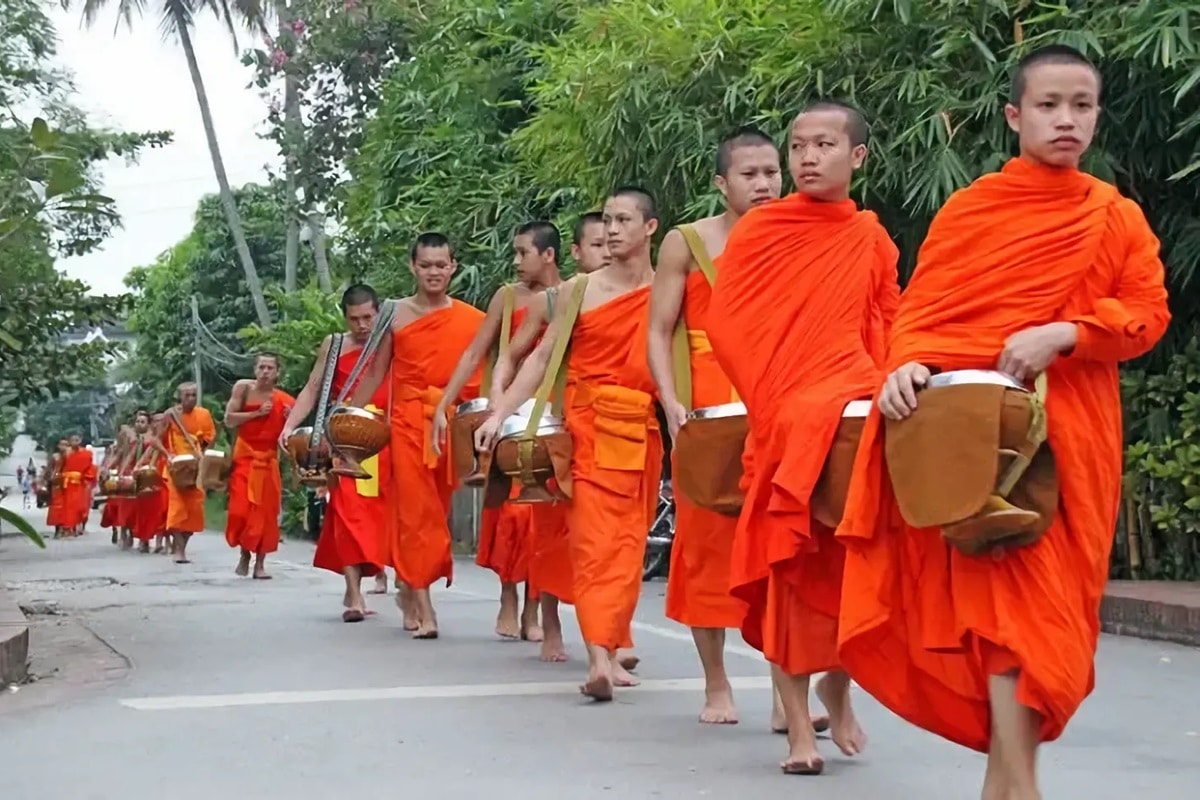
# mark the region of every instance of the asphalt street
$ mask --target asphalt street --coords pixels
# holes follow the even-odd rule
[[[849,761],[825,739],[826,772],[818,778],[781,775],[784,739],[767,730],[771,694],[760,656],[738,643],[728,657],[742,719],[738,726],[699,726],[700,672],[688,631],[663,617],[665,583],[646,583],[634,632],[643,686],[621,691],[614,704],[592,705],[576,694],[584,663],[573,616],[566,616],[571,663],[541,664],[536,644],[499,641],[493,631],[499,589],[492,574],[459,560],[453,587],[436,591],[442,633],[438,641],[411,641],[389,596],[368,598],[377,614],[354,626],[340,622],[341,578],[312,569],[310,544],[289,542],[269,564],[275,579],[261,582],[233,576],[235,557],[218,534],[203,534],[188,549],[194,563],[180,567],[164,557],[117,551],[102,532],[54,543],[44,553],[13,537],[0,539],[0,580],[32,615],[33,683],[0,695],[0,796],[14,800],[209,800],[220,797],[256,800],[410,796],[434,799],[563,800],[715,797],[957,800],[978,797],[983,759],[905,724],[858,691],[855,698],[871,740],[865,755]],[[1061,741],[1045,749],[1042,762],[1047,800],[1200,797],[1200,650],[1106,636],[1100,648],[1097,688]]]

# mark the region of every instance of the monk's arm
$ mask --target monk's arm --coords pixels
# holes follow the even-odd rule
[[[533,396],[543,380],[547,371],[556,339],[562,330],[569,302],[562,302],[557,304],[554,316],[537,346],[525,358],[511,383],[492,404],[493,416],[502,420],[510,415],[524,402]],[[569,298],[575,284],[575,278],[563,283],[559,291],[559,298]],[[527,318],[533,318],[532,309]],[[565,362],[560,368],[566,369]]]
[[[544,291],[531,304],[525,317],[510,341],[508,352],[499,356],[492,372],[492,384],[489,397],[497,398],[501,396],[512,381],[517,372],[517,366],[533,348],[547,318],[547,297]]]
[[[1166,331],[1170,318],[1167,302],[1164,268],[1160,258],[1160,243],[1151,230],[1140,208],[1130,200],[1120,202],[1115,223],[1118,234],[1128,243],[1124,261],[1113,296],[1097,300],[1091,314],[1067,320],[1075,325],[1076,340],[1071,356],[1078,358],[1115,362],[1133,359],[1151,350]]]
[[[223,422],[225,426],[231,429],[236,429],[247,422],[262,416],[261,410],[249,411],[243,411],[250,384],[248,381],[243,380],[236,383],[226,406]]]
[[[463,353],[443,392],[443,398],[440,404],[443,414],[462,393],[481,362],[487,355],[489,350],[496,342],[501,330],[503,315],[503,297],[505,289],[501,288],[494,295],[488,307],[485,319],[471,342]]]
[[[390,331],[382,337],[370,363],[362,373],[359,382],[348,397],[349,404],[356,407],[365,407],[371,400],[386,377],[393,358],[393,345],[394,337]]]
[[[143,438],[146,449],[137,466],[142,466],[152,461],[155,456],[160,456],[169,459],[171,454],[164,445],[160,436],[148,435]]]
[[[885,343],[890,337],[891,329],[899,307],[900,291],[898,270],[899,250],[885,232],[882,237],[880,260],[882,268],[877,293],[877,301],[883,326],[883,335]]]
[[[660,400],[665,409],[679,404],[674,379],[672,341],[673,334],[681,313],[692,257],[681,232],[675,228],[667,234],[662,243],[650,294],[650,314],[647,357],[651,374],[656,384]]]
[[[292,431],[311,413],[317,402],[321,379],[323,376],[331,345],[332,337],[327,335],[321,344],[312,370],[305,385],[296,398],[284,426],[284,433]]]
[[[211,445],[216,441],[216,431],[215,424],[210,413],[206,410],[203,418],[201,422],[201,427],[196,437],[200,444],[201,448],[206,448]]]

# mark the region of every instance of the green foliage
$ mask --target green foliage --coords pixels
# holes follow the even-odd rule
[[[309,287],[290,294],[275,292],[272,298],[280,311],[280,319],[267,331],[256,324],[243,329],[239,334],[245,345],[246,352],[273,352],[280,356],[282,371],[279,383],[280,388],[294,395],[303,388],[315,362],[318,345],[326,335],[343,331],[345,324],[336,298]]]
[[[50,453],[59,439],[78,433],[88,442],[94,415],[97,426],[97,437],[107,439],[114,438],[115,428],[110,411],[115,402],[112,390],[103,384],[97,384],[61,395],[55,399],[31,405],[25,411],[26,433],[43,449]]]
[[[0,407],[0,458],[8,456],[11,452],[11,447],[16,435],[17,410],[5,407]]]
[[[0,523],[6,523],[16,529],[38,547],[42,549],[46,547],[44,540],[35,528],[30,525],[18,512],[8,509],[0,508]]]

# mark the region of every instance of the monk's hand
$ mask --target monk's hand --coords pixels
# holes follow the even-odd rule
[[[490,452],[494,447],[502,421],[498,416],[492,413],[479,427],[475,433],[475,448],[477,452]]]
[[[882,414],[889,419],[898,420],[906,418],[911,415],[917,406],[917,391],[928,384],[931,374],[928,368],[918,362],[908,362],[890,374],[883,385],[877,403]]]
[[[266,400],[258,409],[257,414],[260,417],[264,417],[268,416],[271,412],[272,408],[272,403],[270,400]]]
[[[447,418],[447,408],[443,405],[439,404],[434,411],[432,420],[431,441],[431,445],[436,455],[441,456],[444,448],[443,446],[445,439],[448,425]]]
[[[1074,348],[1076,341],[1076,329],[1074,324],[1061,322],[1036,326],[1019,331],[1008,338],[997,362],[997,370],[1008,374],[1022,382],[1033,378],[1045,371],[1059,355]]]
[[[287,451],[287,442],[293,434],[295,430],[285,427],[281,432],[278,441],[278,446]]]
[[[683,405],[677,401],[672,401],[664,406],[664,411],[668,425],[668,429],[672,442],[674,442],[680,430],[687,420],[687,412]]]

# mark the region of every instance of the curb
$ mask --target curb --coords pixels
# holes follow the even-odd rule
[[[1101,628],[1105,633],[1200,647],[1200,588],[1195,584],[1113,581],[1102,600],[1100,612]]]
[[[26,618],[16,603],[6,594],[0,591],[0,685],[24,683],[28,676],[29,631]]]

